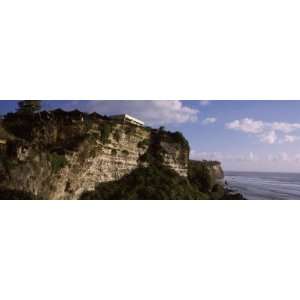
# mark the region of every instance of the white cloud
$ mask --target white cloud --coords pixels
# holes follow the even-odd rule
[[[210,104],[210,101],[204,100],[200,100],[199,102],[201,106],[206,106]]]
[[[260,140],[265,143],[270,144],[274,144],[277,140],[277,136],[275,132],[276,131],[271,131],[269,132],[268,132],[260,136]]]
[[[289,161],[290,159],[289,155],[285,152],[283,152],[279,154],[280,160],[285,161]]]
[[[243,132],[253,134],[258,137],[261,142],[269,144],[282,143],[292,143],[300,139],[299,137],[292,135],[286,135],[289,133],[300,129],[300,123],[275,122],[269,123],[271,122],[264,122],[260,120],[256,120],[249,118],[245,118],[240,120],[235,120],[229,123],[225,124],[225,128]],[[281,139],[279,136],[285,134]]]
[[[202,121],[203,126],[204,125],[206,125],[211,124],[216,122],[218,120],[214,117],[209,117],[205,119]]]
[[[268,155],[267,160],[270,161],[276,162],[283,161],[287,162],[288,161],[296,160],[296,157],[293,158],[289,156],[286,152],[282,152],[274,155],[272,154]]]
[[[256,153],[251,151],[247,153],[236,154],[217,152],[204,152],[192,150],[191,153],[191,159],[198,160],[216,160],[221,162],[222,168],[226,171],[230,170],[237,171],[256,171],[279,172],[300,172],[300,153],[276,152],[268,154]]]
[[[273,130],[275,130],[280,131],[285,133],[289,133],[297,129],[300,129],[300,124],[296,123],[277,122],[276,122],[270,124]]]
[[[249,160],[251,161],[255,160],[255,156],[253,152],[250,152],[249,155]]]
[[[252,119],[249,118],[245,118],[241,120],[236,120],[230,123],[228,123],[226,124],[226,128],[230,129],[239,130],[248,133],[257,133],[262,132],[264,125],[265,124],[261,121],[256,121]]]
[[[192,150],[190,155],[191,159],[198,160],[217,160],[223,162],[254,162],[263,163],[267,161],[272,162],[286,162],[293,163],[297,162],[300,163],[300,153],[296,154],[288,154],[287,152],[283,152],[275,153],[267,155],[259,156],[251,151],[249,153],[241,154],[235,154],[235,155],[218,152],[204,152]]]
[[[258,157],[252,152],[251,152],[244,154],[238,155],[224,154],[220,152],[202,152],[194,150],[191,150],[190,157],[191,155],[191,159],[198,160],[209,160],[228,161],[234,161],[247,162],[254,161],[258,160]]]
[[[198,116],[199,110],[191,108],[184,104],[184,101],[174,100],[157,101],[153,100],[135,101],[106,101],[102,100],[100,101],[77,101],[72,104],[72,109],[79,108],[88,112],[92,112],[96,111],[100,114],[107,115],[127,113],[142,120],[147,124],[152,125],[164,125],[174,123],[179,123],[194,122],[198,120]]]
[[[300,137],[299,136],[289,135],[285,135],[283,140],[282,141],[282,142],[293,143],[297,141],[298,140],[300,140]]]
[[[202,152],[194,150],[191,150],[190,154],[190,158],[196,160],[222,160],[224,157],[222,153],[218,152]]]

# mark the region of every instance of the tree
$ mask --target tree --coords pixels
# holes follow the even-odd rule
[[[41,101],[39,100],[25,100],[23,101],[19,101],[18,104],[19,108],[18,109],[18,113],[32,114],[40,110],[41,108]]]

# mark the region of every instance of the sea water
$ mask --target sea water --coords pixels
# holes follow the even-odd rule
[[[251,172],[225,172],[225,179],[228,184],[229,188],[241,193],[247,199],[279,200],[284,199],[296,199],[300,200],[300,174],[296,173],[273,173]]]

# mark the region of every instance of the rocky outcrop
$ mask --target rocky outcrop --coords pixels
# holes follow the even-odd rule
[[[217,161],[208,161],[204,160],[200,161],[190,160],[189,163],[189,177],[190,181],[196,183],[200,188],[206,192],[212,192],[212,190],[215,184],[219,184],[223,185],[224,174],[221,165],[221,163]]]
[[[2,154],[0,162],[0,188],[29,192],[47,199],[78,199],[84,191],[94,190],[97,183],[118,180],[139,166],[147,166],[153,160],[160,160],[162,164],[174,170],[180,175],[186,177],[188,168],[189,150],[188,144],[182,136],[160,130],[156,130],[111,120],[109,118],[94,114],[89,115],[76,111],[68,113],[59,110],[51,112],[43,112],[26,118],[13,114],[7,116],[3,122],[3,127],[14,137],[9,139],[6,152]]]
[[[215,181],[219,181],[224,179],[224,174],[223,170],[221,166],[221,163],[217,161],[211,161],[213,162],[209,162],[208,167],[210,171],[211,175],[215,180]]]

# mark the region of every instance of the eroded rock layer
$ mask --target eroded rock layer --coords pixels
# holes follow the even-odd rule
[[[118,180],[139,166],[145,166],[156,160],[174,170],[180,175],[186,177],[188,168],[189,152],[188,144],[181,134],[168,132],[111,120],[97,114],[85,114],[78,111],[68,112],[57,110],[52,112],[42,112],[33,116],[21,117],[15,114],[8,115],[0,125],[1,129],[10,135],[1,151],[2,158],[0,162],[0,188],[19,190],[32,193],[46,199],[78,199],[83,192],[95,189],[96,183]]]

